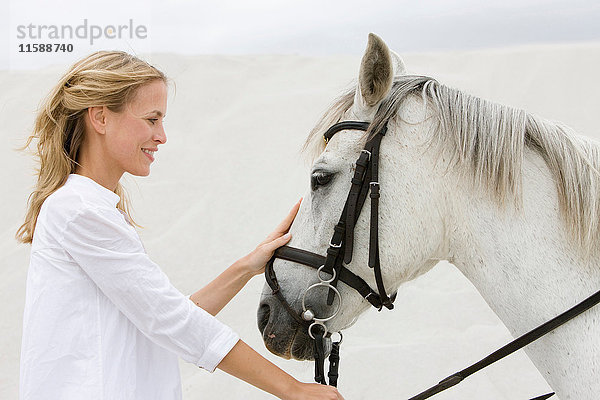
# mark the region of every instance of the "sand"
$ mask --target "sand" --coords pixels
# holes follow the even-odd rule
[[[183,56],[171,54],[142,55],[174,79],[178,90],[171,91],[165,124],[169,141],[159,150],[149,178],[125,175],[123,181],[133,201],[136,221],[146,227],[139,232],[149,254],[184,294],[192,293],[233,262],[253,249],[274,227],[309,186],[308,165],[298,153],[303,141],[325,107],[357,76],[360,57],[242,56]],[[347,399],[406,398],[488,354],[512,338],[472,285],[450,264],[442,262],[430,273],[402,287],[393,312],[368,311],[346,334],[341,353],[340,390]],[[596,120],[600,102],[600,85],[595,77],[600,61],[600,43],[526,46],[492,50],[402,55],[409,72],[429,75],[446,84],[487,99],[522,108],[552,120],[562,121],[583,135],[600,138]],[[0,152],[1,185],[0,276],[0,399],[18,398],[19,362],[26,277],[30,246],[19,245],[13,237],[24,216],[26,200],[34,184],[33,157],[12,150],[23,143],[33,124],[36,107],[69,65],[30,72],[0,72],[0,137],[4,140]],[[439,399],[526,399],[550,390],[547,384],[522,351],[435,397]],[[234,328],[249,345],[299,379],[312,382],[313,364],[279,359],[265,349],[256,325],[256,311],[264,279],[256,276],[218,317]],[[273,397],[219,371],[211,374],[181,361],[184,399],[243,398],[247,400]]]

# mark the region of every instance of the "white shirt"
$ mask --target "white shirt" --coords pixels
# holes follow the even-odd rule
[[[120,196],[90,179],[78,174],[70,174],[65,184],[46,199],[41,208],[36,224],[27,279],[20,367],[20,396],[22,400],[44,399],[77,400],[158,399],[162,400],[181,399],[181,381],[177,357],[212,372],[239,339],[236,333],[196,305],[173,286],[168,278],[148,256],[136,231],[125,214],[116,208]]]

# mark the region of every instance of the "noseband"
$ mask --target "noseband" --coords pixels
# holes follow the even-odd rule
[[[382,278],[379,255],[378,228],[378,212],[380,185],[378,181],[379,153],[380,143],[387,130],[387,124],[366,143],[357,161],[351,187],[340,218],[336,226],[325,257],[308,251],[288,246],[283,246],[277,249],[265,268],[266,281],[279,301],[291,317],[307,330],[308,334],[314,341],[315,381],[327,385],[324,375],[324,337],[331,336],[324,323],[335,317],[341,308],[342,298],[336,287],[339,280],[354,289],[374,307],[380,311],[384,307],[391,310],[397,293],[388,296]],[[600,290],[563,313],[521,336],[478,362],[444,379],[437,384],[408,400],[424,400],[459,383],[465,378],[524,347],[594,306],[600,303]],[[308,287],[302,296],[302,312],[296,311],[287,301],[283,295],[273,268],[273,262],[278,258],[302,264],[316,269],[319,282]],[[364,280],[347,269],[344,264],[348,265],[352,260],[354,229],[369,191],[371,203],[369,254],[368,266],[373,269],[377,290],[373,290]],[[306,307],[306,294],[311,290],[320,286],[328,288],[327,305],[331,307],[337,294],[338,303],[332,314],[326,317],[317,317],[313,311]],[[349,129],[367,131],[370,123],[359,121],[345,121],[334,124],[324,134],[325,144],[339,131]],[[337,386],[339,359],[339,347],[342,337],[340,332],[340,341],[332,343],[330,355],[329,385]],[[555,393],[550,393],[530,400],[545,400]],[[328,280],[322,274],[331,275]]]

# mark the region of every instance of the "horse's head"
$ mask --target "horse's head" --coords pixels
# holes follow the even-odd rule
[[[381,39],[371,33],[361,64],[356,88],[344,95],[332,109],[327,112],[307,141],[307,147],[314,146],[319,154],[311,169],[311,187],[291,228],[292,238],[288,245],[325,256],[336,225],[344,207],[354,174],[355,163],[369,136],[387,123],[388,131],[381,141],[379,163],[379,181],[382,187],[379,202],[378,234],[381,271],[388,294],[397,290],[401,283],[417,277],[435,265],[438,259],[446,257],[445,206],[446,181],[442,177],[446,164],[443,153],[431,151],[430,140],[439,125],[431,108],[423,102],[419,91],[427,89],[426,79],[401,80],[405,73],[404,65],[396,54],[390,51]],[[292,310],[299,316],[303,310],[302,301],[319,319],[328,316],[339,307],[339,312],[325,324],[329,332],[336,332],[349,327],[370,304],[354,289],[341,282],[337,284],[341,299],[337,296],[331,305],[327,304],[328,287],[307,288],[319,281],[316,270],[298,263],[276,259],[273,265],[282,294]],[[258,324],[267,348],[273,353],[286,358],[311,359],[313,346],[306,327],[296,321],[266,285],[258,311]],[[352,261],[345,267],[377,291],[373,270],[368,264],[370,221],[370,200],[368,195],[355,225]],[[337,132],[325,146],[322,134],[332,124],[345,119],[371,122],[369,131],[345,130]],[[403,101],[399,109],[397,101]]]

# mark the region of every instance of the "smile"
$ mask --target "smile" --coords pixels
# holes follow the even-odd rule
[[[141,149],[151,161],[154,161],[154,156],[155,150]]]

